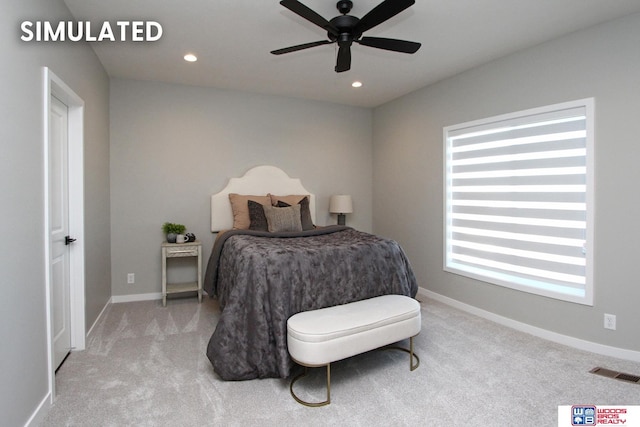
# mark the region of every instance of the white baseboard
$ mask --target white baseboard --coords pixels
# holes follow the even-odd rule
[[[51,394],[49,391],[42,400],[34,412],[25,424],[25,427],[38,426],[44,419],[48,413],[52,405],[51,402]]]
[[[110,298],[105,305],[90,328],[85,337],[89,337],[95,327],[104,314],[106,310],[112,302],[112,298]]]
[[[588,341],[554,332],[516,321],[464,303],[423,288],[419,288],[418,295],[438,301],[453,307],[477,316],[528,334],[554,342],[587,351],[603,355],[636,362],[640,362],[640,352],[631,350],[614,347]]]
[[[112,296],[111,301],[113,303],[118,303],[133,302],[142,301],[157,300],[162,299],[162,294],[158,292],[156,293],[139,294],[123,295],[116,295]]]
[[[162,298],[162,293],[149,293],[147,294],[139,294],[116,296],[112,296],[107,302],[94,322],[86,335],[88,337],[92,332],[94,328],[100,320],[106,311],[110,304],[117,303],[134,302],[139,301],[158,300]]]

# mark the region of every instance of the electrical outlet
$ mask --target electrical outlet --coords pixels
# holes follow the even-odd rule
[[[127,283],[130,284],[134,284],[135,282],[135,275],[134,273],[131,273],[127,274]]]
[[[616,330],[616,316],[612,314],[606,314],[605,312],[604,317],[604,328],[607,329]]]

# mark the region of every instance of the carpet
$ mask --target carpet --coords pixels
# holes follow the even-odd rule
[[[410,372],[407,353],[395,351],[374,351],[332,364],[332,403],[326,407],[308,408],[297,403],[289,396],[289,379],[271,379],[231,382],[220,381],[204,353],[219,316],[218,302],[207,298],[200,304],[194,298],[169,300],[166,308],[158,301],[113,304],[108,307],[87,341],[87,350],[70,354],[56,376],[56,400],[41,426],[323,426],[327,425],[370,426],[553,426],[557,425],[557,406],[577,404],[630,405],[640,403],[640,386],[591,374],[589,370],[596,366],[638,374],[640,364],[581,351],[513,330],[429,299],[422,301],[422,332],[415,339],[415,351],[421,358],[420,368]],[[316,401],[324,397],[324,369],[320,368],[295,386],[301,397]]]

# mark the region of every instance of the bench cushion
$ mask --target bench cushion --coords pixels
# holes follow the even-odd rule
[[[299,313],[288,319],[288,344],[289,352],[295,361],[306,366],[320,366],[415,336],[420,332],[421,325],[420,306],[418,302],[410,297],[399,295],[386,295],[347,304]]]

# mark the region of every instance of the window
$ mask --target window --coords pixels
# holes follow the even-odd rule
[[[481,120],[444,128],[445,151],[445,270],[498,285],[573,302],[592,305],[593,201],[593,99],[586,99]]]

